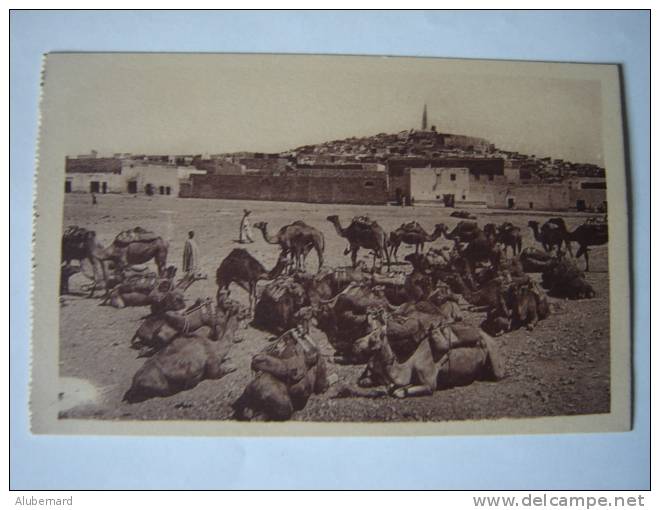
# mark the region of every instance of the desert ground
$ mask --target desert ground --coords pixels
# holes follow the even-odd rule
[[[523,328],[496,338],[505,360],[506,378],[497,382],[476,382],[469,386],[440,391],[431,396],[399,400],[388,396],[377,398],[339,397],[345,387],[355,386],[364,366],[332,364],[333,351],[323,333],[314,329],[312,333],[328,359],[330,373],[337,373],[338,381],[323,395],[312,395],[305,409],[294,414],[294,421],[433,421],[609,413],[610,389],[609,286],[607,245],[591,249],[591,272],[586,275],[597,294],[593,300],[567,301],[550,298],[554,313],[530,332]],[[66,194],[63,225],[76,225],[94,230],[105,247],[122,230],[139,226],[156,232],[171,243],[168,263],[180,266],[187,232],[194,229],[201,252],[201,267],[209,279],[197,282],[186,292],[186,301],[191,304],[196,298],[216,295],[215,270],[231,249],[243,246],[269,269],[276,263],[279,246],[267,244],[258,230],[254,230],[255,243],[241,246],[236,242],[243,209],[250,209],[252,222],[267,221],[270,233],[299,218],[324,232],[326,243],[326,264],[333,267],[350,265],[349,256],[342,255],[347,242],[339,237],[326,217],[337,213],[344,227],[355,214],[368,214],[388,232],[414,218],[430,233],[436,223],[442,222],[453,228],[459,220],[448,215],[454,210],[436,207],[356,206],[347,205],[189,199],[119,195],[100,195],[95,206],[87,194]],[[250,358],[268,344],[271,334],[251,328],[239,331],[245,340],[232,346],[230,357],[237,370],[219,380],[202,381],[197,387],[166,398],[155,398],[132,405],[121,400],[138,368],[145,362],[128,344],[143,317],[149,312],[147,307],[116,309],[82,295],[81,286],[90,282],[81,273],[71,278],[71,294],[60,298],[60,376],[87,388],[85,395],[63,401],[61,418],[95,418],[109,420],[231,420],[231,403],[239,396],[251,377]],[[542,222],[558,213],[534,211],[497,211],[485,209],[473,211],[480,225],[509,221],[523,229],[525,246],[539,247],[526,223],[531,219]],[[561,213],[570,229],[583,222],[585,214]],[[241,289],[232,285],[232,297],[247,304],[247,294]],[[486,314],[471,313],[463,320],[477,326]],[[317,257],[313,251],[307,261],[307,269],[316,270]],[[414,248],[403,244],[399,251],[399,261]],[[371,264],[371,256],[362,250],[359,256]],[[438,247],[449,242],[443,239],[426,246]],[[392,268],[406,271],[404,264]]]

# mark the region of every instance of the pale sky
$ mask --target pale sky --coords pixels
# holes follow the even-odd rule
[[[428,104],[429,125],[436,124],[438,131],[486,138],[502,149],[602,165],[601,86],[599,80],[582,78],[581,70],[595,66],[527,64],[494,62],[368,57],[255,56],[172,54],[51,54],[44,71],[43,136],[57,136],[57,153],[72,155],[87,153],[93,148],[103,155],[119,152],[162,154],[185,154],[248,151],[277,152],[307,144],[345,138],[395,132],[420,127],[423,105]]]

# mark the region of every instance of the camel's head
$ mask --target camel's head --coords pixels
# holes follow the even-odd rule
[[[366,317],[369,330],[368,334],[357,339],[353,344],[351,350],[353,355],[357,358],[363,359],[381,350],[387,340],[386,324],[387,322],[387,312],[381,307],[370,307],[367,311]]]
[[[164,269],[162,277],[172,280],[175,277],[177,270],[176,266],[170,265]]]
[[[494,236],[496,236],[498,232],[498,229],[496,225],[492,223],[487,223],[489,224],[484,225],[483,230],[484,234],[489,237]]]
[[[257,222],[256,222],[253,224],[254,228],[264,231],[267,229],[267,222],[261,221]]]
[[[326,219],[332,223],[338,223],[339,219],[340,218],[336,215],[328,215]]]
[[[539,225],[538,221],[531,220],[529,221],[528,222],[528,227],[529,227],[536,230],[537,228],[538,230]]]

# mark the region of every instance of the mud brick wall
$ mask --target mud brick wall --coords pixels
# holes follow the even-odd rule
[[[361,172],[359,176],[346,175],[342,177],[301,175],[289,176],[237,175],[191,175],[190,187],[183,190],[181,196],[201,198],[239,199],[306,202],[317,203],[376,204],[385,204],[387,200],[387,179],[383,172],[367,174]]]

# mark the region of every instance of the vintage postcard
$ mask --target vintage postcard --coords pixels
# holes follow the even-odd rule
[[[52,53],[44,56],[34,242],[31,426],[34,433],[65,434],[286,435],[414,435],[623,431],[630,429],[631,401],[628,223],[620,74],[616,65],[378,57],[289,55]]]

